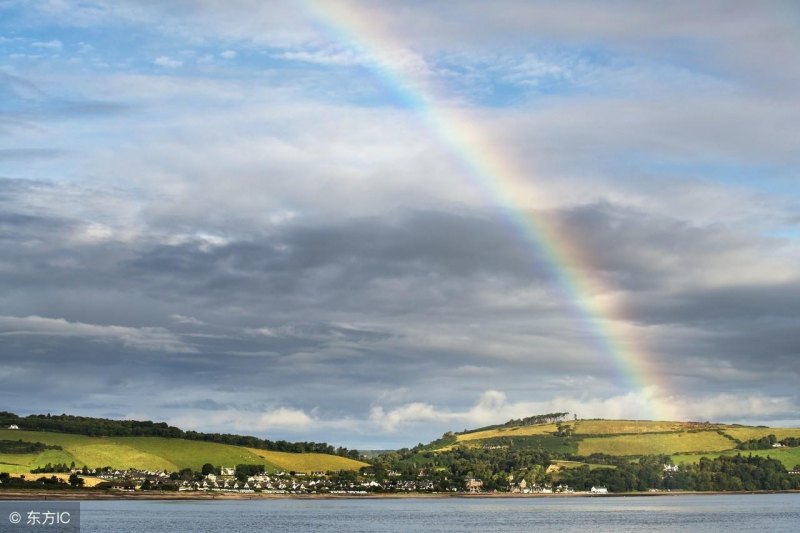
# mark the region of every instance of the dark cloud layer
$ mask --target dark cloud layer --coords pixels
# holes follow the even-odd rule
[[[456,212],[400,211],[385,217],[348,219],[328,224],[288,223],[259,237],[215,243],[199,238],[172,244],[143,236],[132,242],[81,238],[88,221],[26,209],[46,187],[4,180],[0,238],[4,242],[0,334],[7,376],[3,393],[6,406],[20,411],[80,408],[114,397],[102,414],[147,397],[147,412],[263,410],[288,405],[324,419],[367,416],[363,407],[396,390],[401,398],[467,406],[487,388],[529,392],[555,390],[547,381],[590,374],[616,379],[570,316],[534,249],[502,213],[470,210]],[[704,379],[708,391],[758,391],[769,382],[772,392],[794,395],[792,381],[800,376],[795,356],[800,340],[793,324],[800,281],[706,286],[689,275],[685,291],[672,288],[690,264],[711,267],[719,257],[750,256],[759,236],[733,235],[723,227],[697,227],[678,221],[604,203],[535,214],[556,221],[563,234],[576,236],[612,289],[623,294],[631,321],[662,328],[648,335],[655,359],[666,367],[735,367],[744,375]],[[672,370],[675,392],[697,385],[690,373]],[[671,326],[699,333],[690,343],[678,332],[672,337]],[[490,370],[453,375],[454,370],[488,366]],[[22,393],[32,385],[42,391],[33,401]],[[561,344],[553,342],[551,327],[560,328]],[[192,403],[211,396],[218,405]],[[452,390],[470,391],[453,402]],[[781,367],[781,382],[773,382],[775,367]],[[81,383],[79,396],[67,383]]]

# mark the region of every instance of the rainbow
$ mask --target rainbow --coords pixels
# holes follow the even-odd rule
[[[409,107],[415,110],[432,134],[467,171],[471,178],[488,198],[507,211],[512,222],[544,262],[563,300],[580,323],[604,362],[613,366],[628,392],[641,395],[650,405],[644,406],[651,418],[670,419],[669,409],[654,400],[659,391],[659,375],[644,356],[645,352],[636,340],[629,322],[623,319],[620,308],[607,296],[610,292],[588,274],[593,271],[586,255],[572,244],[573,239],[544,216],[529,209],[520,199],[527,198],[544,200],[544,195],[525,179],[526,174],[514,165],[513,158],[491,143],[486,134],[480,131],[463,106],[453,105],[453,98],[441,96],[434,76],[428,72],[424,61],[394,40],[388,31],[381,28],[380,17],[345,2],[307,0],[304,4],[306,10],[324,33],[354,49],[367,61],[375,75]]]

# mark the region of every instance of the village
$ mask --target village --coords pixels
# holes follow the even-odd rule
[[[455,483],[445,490],[437,490],[433,480],[427,478],[423,470],[416,480],[402,479],[400,473],[393,471],[387,472],[385,478],[378,482],[374,473],[364,472],[357,475],[353,473],[312,471],[308,473],[279,471],[270,473],[262,472],[251,475],[243,475],[234,467],[221,467],[213,472],[194,474],[186,471],[180,472],[154,471],[134,469],[123,470],[109,468],[93,469],[85,468],[71,468],[69,473],[79,476],[89,476],[102,480],[93,488],[124,492],[157,491],[286,494],[331,494],[354,495],[374,493],[452,493],[481,494],[494,493],[499,491],[485,491],[482,479],[466,478],[462,483]],[[609,494],[606,487],[593,487],[588,491],[577,492],[564,483],[559,485],[528,483],[523,479],[509,485],[509,492],[513,494]]]

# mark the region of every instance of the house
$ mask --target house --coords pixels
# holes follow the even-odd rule
[[[466,491],[472,493],[477,493],[482,491],[483,486],[483,482],[482,480],[470,478],[466,480],[465,487]]]
[[[663,467],[663,471],[666,472],[677,472],[679,471],[679,467],[678,465],[664,464]]]
[[[543,494],[549,494],[553,493],[552,485],[546,484],[540,485],[535,483],[530,487],[530,493]]]
[[[592,486],[590,490],[591,494],[607,494],[608,492],[607,488],[602,486],[598,487],[596,486]]]
[[[235,467],[229,468],[225,467],[221,467],[220,470],[220,476],[227,476],[231,477],[235,476]]]
[[[19,426],[15,424],[10,424],[8,428],[10,430],[19,430]]]

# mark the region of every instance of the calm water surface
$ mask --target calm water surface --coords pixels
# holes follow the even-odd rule
[[[82,532],[215,532],[238,533],[264,531],[384,532],[425,531],[435,532],[468,531],[518,532],[535,530],[585,533],[596,531],[723,531],[800,532],[800,494],[771,494],[767,495],[719,495],[609,498],[407,499],[199,501],[181,502],[157,501],[97,501],[81,502]]]

